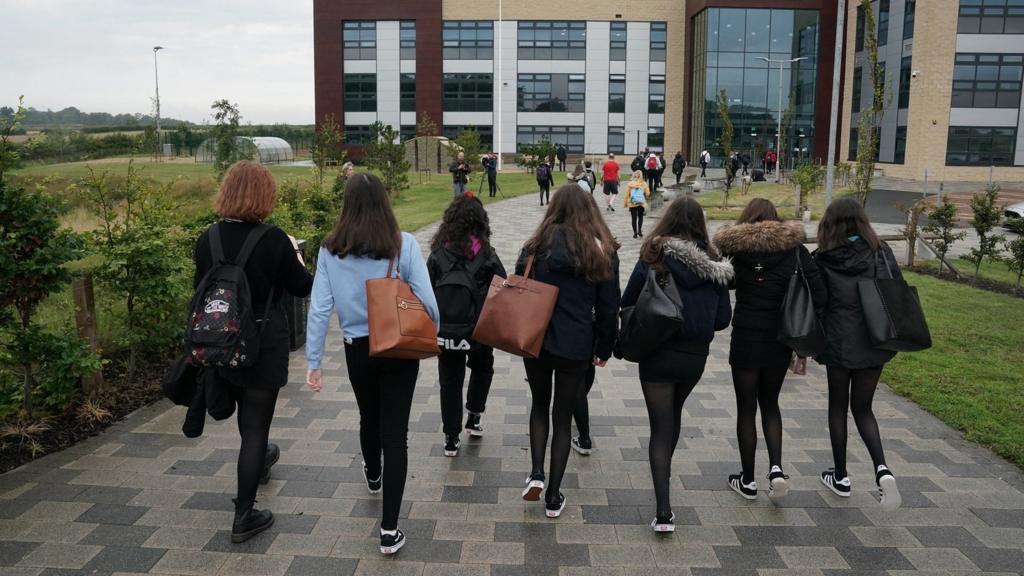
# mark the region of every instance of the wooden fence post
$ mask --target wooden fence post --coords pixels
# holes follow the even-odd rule
[[[99,353],[93,283],[93,278],[91,274],[87,274],[74,279],[72,284],[76,326],[79,336],[87,341],[91,349],[95,352]],[[98,371],[82,378],[82,388],[87,398],[94,398],[101,391],[104,385],[102,371]]]

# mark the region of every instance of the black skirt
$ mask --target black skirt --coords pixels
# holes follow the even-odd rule
[[[788,347],[774,339],[774,334],[750,333],[734,329],[731,339],[729,359],[730,365],[739,368],[772,368],[784,366],[788,366],[792,359],[793,351]]]
[[[286,314],[284,308],[279,303],[272,306],[266,321],[262,323],[259,359],[255,365],[237,370],[222,370],[221,375],[236,386],[263,389],[279,389],[285,386],[288,380],[288,368],[290,352],[290,344]]]

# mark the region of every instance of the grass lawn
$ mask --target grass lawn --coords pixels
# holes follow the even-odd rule
[[[934,347],[924,352],[900,354],[886,368],[883,379],[896,392],[914,401],[946,423],[963,432],[968,439],[991,447],[995,452],[1024,468],[1024,357],[1021,353],[1024,348],[1024,303],[1021,299],[992,293],[922,275],[906,272],[906,279],[917,287],[927,316],[934,343]]]
[[[753,183],[745,196],[741,194],[739,185],[734,186],[729,196],[728,208],[722,208],[723,188],[697,194],[696,198],[707,211],[707,215],[710,220],[736,220],[748,202],[754,198],[765,198],[771,200],[776,206],[781,216],[786,219],[793,219],[797,217],[796,210],[795,186],[770,182],[764,183]],[[806,202],[812,213],[812,219],[819,219],[824,214],[824,186],[807,196]],[[848,194],[850,190],[836,188],[835,198]]]
[[[1001,262],[994,262],[986,260],[981,265],[979,274],[982,279],[1008,284],[1015,287],[1017,283],[1017,273],[1010,271],[1007,265]],[[975,271],[973,262],[962,258],[952,260],[953,267],[954,265],[963,277],[974,278]],[[935,269],[939,268],[937,260],[926,260],[924,261],[919,261],[918,264]],[[950,274],[950,271],[944,267],[943,274]]]

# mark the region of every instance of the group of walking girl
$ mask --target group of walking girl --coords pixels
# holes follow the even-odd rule
[[[858,203],[843,199],[830,206],[819,228],[817,254],[806,251],[802,226],[782,222],[769,200],[752,200],[736,225],[724,229],[711,241],[700,204],[686,196],[671,202],[644,244],[624,290],[620,295],[618,244],[594,198],[574,183],[554,191],[543,219],[520,252],[514,270],[521,275],[532,255],[534,279],[560,288],[539,356],[523,360],[532,400],[529,422],[531,465],[521,493],[525,501],[543,501],[546,516],[558,519],[567,504],[561,487],[571,449],[587,455],[593,450],[586,413],[586,392],[615,351],[619,309],[637,304],[652,269],[661,284],[675,283],[681,298],[684,321],[679,331],[639,364],[639,378],[650,420],[649,460],[658,508],[650,526],[658,533],[675,530],[670,496],[671,458],[679,442],[683,403],[702,377],[714,334],[734,324],[730,356],[737,401],[741,472],[722,481],[745,498],[757,498],[754,456],[757,439],[754,417],[759,406],[769,455],[768,494],[775,499],[787,493],[781,453],[781,417],[777,398],[794,354],[775,339],[786,282],[799,264],[811,284],[829,346],[818,360],[828,367],[829,419],[835,465],[821,474],[821,481],[839,496],[850,496],[851,484],[846,467],[846,413],[850,407],[874,463],[884,508],[900,505],[894,478],[886,466],[871,403],[881,370],[893,354],[871,348],[856,296],[856,280],[875,275],[875,255],[890,252],[876,237]],[[420,361],[370,357],[366,281],[384,277],[393,269],[408,284],[442,334],[443,351],[438,362],[445,456],[457,456],[462,431],[479,438],[484,432],[482,419],[493,374],[493,349],[473,342],[450,293],[457,285],[469,290],[468,300],[479,304],[493,277],[506,272],[492,245],[487,214],[480,200],[469,194],[453,199],[424,259],[414,236],[400,231],[383,184],[373,174],[359,173],[348,179],[340,220],[319,249],[314,279],[305,270],[290,238],[278,230],[262,237],[244,267],[253,288],[254,309],[280,309],[275,295],[283,290],[300,297],[312,291],[307,328],[308,387],[319,393],[325,380],[323,351],[332,311],[337,313],[344,339],[345,363],[359,410],[362,470],[369,493],[383,492],[380,552],[394,555],[407,541],[398,524],[407,473],[407,431]],[[273,514],[253,508],[258,481],[269,478],[277,454],[267,442],[277,391],[287,380],[287,340],[277,328],[263,331],[261,343],[267,350],[236,390],[241,434],[234,539],[241,542],[272,525]],[[230,169],[216,204],[221,220],[197,243],[197,275],[209,264],[202,257],[212,231],[219,230],[227,257],[235,257],[249,229],[268,216],[274,207],[274,181],[259,164],[241,163]],[[467,366],[472,373],[465,405],[462,388]],[[735,315],[730,304],[729,289],[736,289]],[[581,437],[570,436],[574,414]],[[550,456],[547,471],[544,466],[550,436]]]

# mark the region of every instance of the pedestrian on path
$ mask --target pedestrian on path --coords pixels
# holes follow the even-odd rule
[[[427,267],[440,313],[439,345],[442,351],[438,364],[445,456],[454,457],[459,452],[463,391],[466,368],[471,370],[465,409],[468,413],[464,429],[473,438],[483,437],[481,421],[494,373],[494,348],[473,342],[472,335],[492,280],[495,276],[506,278],[506,272],[490,241],[491,234],[488,216],[481,201],[470,193],[461,198],[455,199],[445,211],[439,228],[432,241]]]
[[[582,162],[576,166],[576,167],[572,173],[568,175],[567,180],[572,183],[575,183],[585,191],[589,193],[594,192],[590,185],[590,181]]]
[[[649,189],[653,191],[658,189],[659,170],[663,169],[663,166],[657,154],[652,152],[648,153],[644,161],[644,177],[648,184]]]
[[[557,190],[543,220],[522,250],[516,265],[516,274],[524,274],[528,256],[535,256],[534,270],[536,280],[557,286],[559,290],[554,311],[546,332],[540,357],[523,360],[531,391],[530,434],[532,468],[523,493],[524,500],[537,501],[545,490],[544,467],[549,428],[551,428],[551,458],[545,501],[546,514],[550,519],[559,517],[567,502],[560,489],[570,450],[572,416],[585,385],[588,366],[604,367],[611,354],[617,323],[620,290],[613,267],[618,247],[593,199],[576,185],[566,185]]]
[[[663,152],[659,152],[657,155],[659,163],[659,166],[657,172],[657,180],[655,190],[662,188],[664,186],[663,181],[663,176],[667,166],[666,163]]]
[[[566,171],[567,150],[562,144],[559,144],[556,149],[556,158],[558,162],[558,167],[559,171],[564,172]]]
[[[624,202],[624,207],[628,209],[630,213],[633,235],[634,239],[643,238],[643,223],[647,202],[651,195],[651,190],[643,178],[643,173],[639,171],[634,172],[630,181],[626,185],[627,191]]]
[[[672,163],[672,171],[675,176],[675,180],[676,185],[680,185],[680,180],[686,167],[686,161],[681,152],[682,151],[677,151]]]
[[[614,203],[618,192],[620,167],[613,154],[609,154],[607,159],[602,165],[602,181],[603,191],[607,200],[606,211],[614,212]]]
[[[700,178],[706,178],[706,169],[710,163],[711,159],[710,153],[705,149],[701,153],[699,159],[699,163],[701,167]]]
[[[451,163],[449,170],[452,175],[453,183],[453,197],[456,198],[466,193],[468,187],[469,175],[471,172],[471,168],[465,157],[465,153],[461,151],[457,155],[456,160]]]
[[[217,369],[218,375],[230,383],[232,396],[237,407],[237,425],[241,440],[237,463],[237,492],[231,540],[235,543],[243,542],[273,525],[274,518],[270,510],[254,510],[258,484],[269,480],[270,470],[280,456],[280,447],[267,442],[279,392],[288,380],[289,344],[287,318],[280,298],[284,291],[298,298],[308,296],[314,279],[307,271],[295,240],[277,227],[262,225],[275,207],[276,183],[267,168],[251,160],[234,163],[228,170],[215,201],[215,211],[221,219],[198,238],[194,251],[195,269],[193,288],[198,288],[208,273],[224,261],[237,262],[243,269],[250,288],[250,308],[260,324],[259,358],[256,364],[247,368]]]
[[[623,295],[621,304],[623,308],[635,305],[653,267],[664,279],[675,282],[681,294],[685,321],[679,333],[675,334],[652,356],[639,362],[639,375],[651,426],[649,457],[657,504],[655,517],[650,526],[657,532],[674,532],[674,519],[670,499],[671,460],[679,441],[683,403],[702,376],[714,333],[728,327],[731,315],[728,287],[734,276],[732,264],[720,258],[710,242],[701,206],[694,199],[683,196],[670,204],[650,238],[645,242]]]
[[[407,444],[408,424],[420,361],[369,357],[366,281],[386,277],[392,263],[397,263],[398,275],[407,282],[437,326],[439,314],[427,269],[418,243],[412,235],[400,231],[383,184],[376,176],[362,172],[348,181],[341,218],[320,249],[308,316],[306,353],[308,365],[307,383],[315,393],[323,389],[322,358],[332,310],[336,310],[343,331],[346,366],[360,414],[359,436],[363,460],[363,472],[369,492],[375,494],[383,490],[382,516],[380,526],[380,552],[387,555],[396,553],[407,541],[398,524],[408,467]]]
[[[536,178],[540,191],[540,205],[544,206],[546,202],[550,202],[550,188],[554,183],[552,167],[548,158],[543,158],[541,162],[536,168]]]
[[[760,405],[762,427],[769,458],[768,497],[781,498],[789,492],[782,466],[782,418],[778,402],[781,389],[793,357],[793,351],[778,341],[782,306],[791,279],[799,264],[810,287],[812,299],[819,311],[826,304],[827,292],[819,271],[804,244],[806,237],[802,223],[783,223],[772,201],[756,198],[750,201],[735,224],[719,230],[714,239],[714,244],[724,256],[731,258],[735,271],[736,303],[733,316],[729,356],[737,406],[736,428],[742,472],[728,477],[728,485],[745,499],[757,499],[757,485],[754,472],[757,441],[756,416]]]
[[[858,283],[864,279],[903,277],[890,248],[879,240],[859,202],[848,197],[833,202],[827,209],[818,229],[816,261],[826,281],[829,297],[823,318],[826,344],[825,352],[816,359],[826,366],[829,396],[828,419],[835,468],[821,473],[821,482],[840,497],[850,497],[851,482],[846,469],[847,427],[848,412],[852,412],[858,430],[868,450],[874,467],[876,484],[881,494],[881,506],[891,511],[902,505],[894,474],[887,467],[877,422],[872,409],[872,402],[884,365],[895,356],[895,352],[875,348],[870,340],[859,295]]]
[[[482,164],[486,172],[489,197],[494,198],[497,193],[497,184],[496,180],[497,176],[497,166],[498,162],[497,155],[493,152],[483,157]]]

